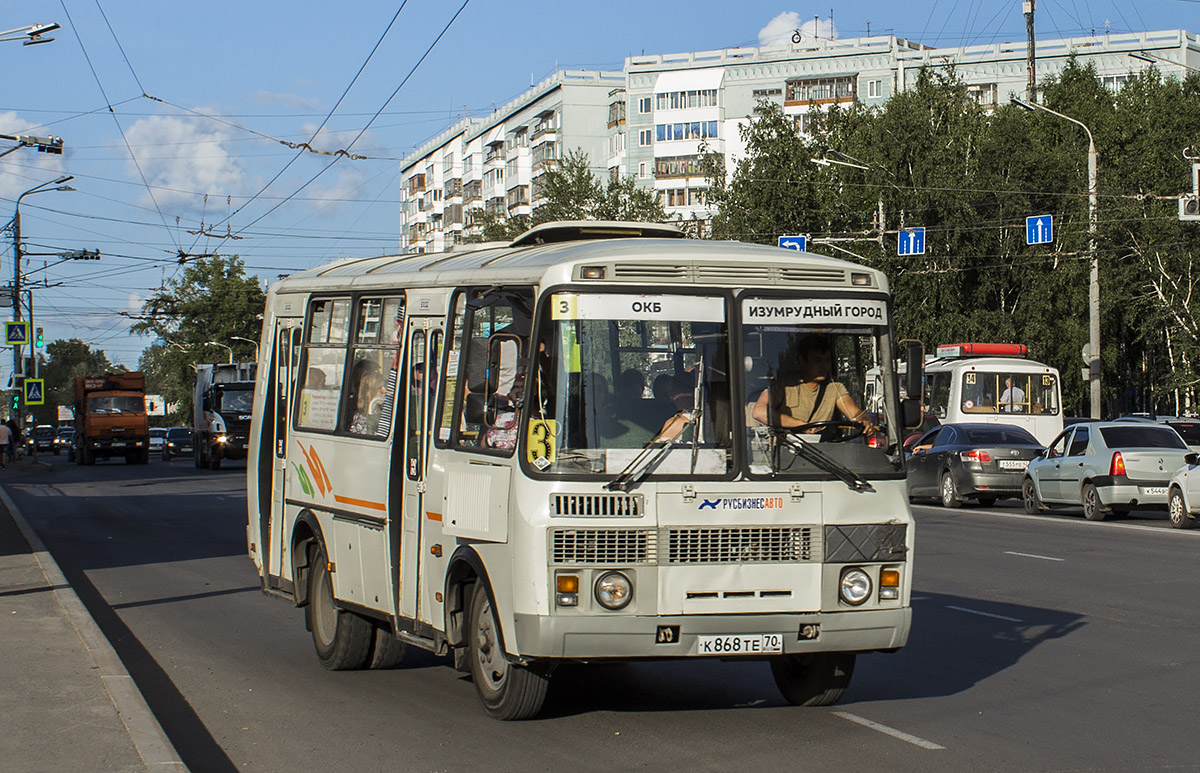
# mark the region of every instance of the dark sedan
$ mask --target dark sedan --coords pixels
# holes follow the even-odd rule
[[[177,428],[169,428],[162,448],[162,457],[164,461],[169,461],[177,456],[190,457],[194,454],[193,433],[191,428]]]
[[[1004,424],[958,423],[942,425],[931,430],[915,443],[908,459],[907,479],[909,496],[913,499],[926,497],[939,499],[944,507],[959,507],[966,498],[973,498],[985,506],[993,504],[998,498],[1021,497],[1023,476],[1028,462],[1045,450],[1030,433],[1021,428]]]

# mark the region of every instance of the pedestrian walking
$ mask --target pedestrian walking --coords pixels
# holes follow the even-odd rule
[[[13,434],[7,422],[0,424],[0,469],[6,469],[8,460],[10,459],[10,451],[13,440]]]

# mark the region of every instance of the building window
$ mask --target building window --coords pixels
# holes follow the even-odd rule
[[[696,155],[689,156],[663,157],[655,160],[655,177],[660,178],[698,176],[702,174],[700,167],[700,158]]]
[[[464,175],[471,173],[473,171],[475,154],[471,153],[464,156],[463,163],[463,171]]]
[[[851,101],[856,97],[856,78],[852,76],[819,78],[789,81],[786,84],[785,105],[804,104],[811,102],[824,103]]]
[[[652,102],[651,97],[643,97],[639,99],[639,114],[649,114],[652,110]]]
[[[988,84],[968,85],[968,96],[979,105],[985,107],[994,107],[997,103],[997,84],[992,83]]]
[[[872,79],[867,82],[868,92],[868,98],[878,98],[882,96],[882,79]]]
[[[718,91],[714,88],[704,90],[696,90],[656,93],[655,98],[656,102],[655,107],[660,110],[669,109],[682,109],[718,106]]]
[[[756,99],[773,97],[782,95],[782,88],[765,88],[763,89],[754,89],[752,92],[752,97]]]
[[[655,129],[657,141],[690,140],[717,138],[717,121],[707,121],[705,122],[687,122],[656,125]]]
[[[638,176],[643,179],[647,177],[648,166],[646,162],[640,162],[638,168]]]
[[[608,122],[609,128],[625,123],[626,119],[626,102],[623,100],[612,102],[609,107]]]
[[[1114,92],[1121,90],[1125,85],[1128,79],[1129,75],[1115,75],[1099,77],[1096,79],[1106,88]]]
[[[619,156],[625,149],[625,132],[618,132],[610,136],[609,141],[609,157]]]
[[[643,147],[650,146],[653,141],[653,136],[654,130],[650,129],[639,130],[639,146]]]

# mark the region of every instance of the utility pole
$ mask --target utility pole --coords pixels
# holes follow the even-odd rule
[[[1036,61],[1034,16],[1036,0],[1024,0],[1022,4],[1026,21],[1028,42],[1027,57],[1028,80],[1026,97],[1031,103],[1036,101],[1036,75],[1035,71]]]

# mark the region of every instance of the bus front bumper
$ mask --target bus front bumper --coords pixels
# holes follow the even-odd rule
[[[690,615],[650,617],[612,615],[580,616],[548,616],[517,614],[515,619],[516,647],[509,643],[508,650],[526,658],[615,659],[640,659],[686,657],[726,657],[730,654],[711,655],[700,651],[700,637],[769,634],[781,634],[783,652],[789,654],[830,651],[835,652],[890,650],[900,648],[906,643],[911,625],[911,607],[840,612],[748,615]],[[819,625],[816,638],[801,638],[801,627]]]

